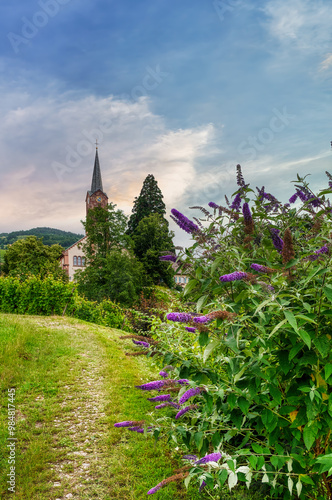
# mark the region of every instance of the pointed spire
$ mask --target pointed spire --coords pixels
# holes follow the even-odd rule
[[[92,194],[98,190],[103,191],[103,189],[101,173],[99,161],[98,152],[98,145],[96,148],[96,153],[92,180],[91,189],[91,194]]]

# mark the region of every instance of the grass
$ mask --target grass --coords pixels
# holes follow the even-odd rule
[[[0,429],[0,449],[5,451],[0,458],[0,498],[5,499],[10,497],[7,484],[8,465],[7,440],[8,436],[7,417],[8,389],[15,388],[16,424],[16,485],[15,498],[22,500],[50,500],[64,498],[71,492],[73,498],[107,500],[138,500],[147,498],[147,491],[164,479],[170,476],[182,465],[179,459],[164,442],[154,443],[153,439],[127,430],[114,428],[114,422],[125,420],[141,420],[153,408],[145,395],[133,386],[156,378],[158,371],[153,366],[151,360],[125,356],[125,351],[132,343],[118,339],[122,332],[72,319],[59,317],[28,317],[0,314],[0,364],[2,368],[0,384],[1,398]],[[182,483],[173,483],[152,496],[156,500],[191,500],[211,498],[207,491],[199,493],[196,485],[189,485],[188,493]],[[257,493],[252,496],[244,488],[228,494],[221,494],[220,499],[258,499]]]

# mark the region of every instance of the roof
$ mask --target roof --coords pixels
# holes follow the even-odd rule
[[[103,192],[103,189],[102,180],[100,167],[98,153],[98,149],[96,149],[96,153],[94,167],[92,181],[90,194],[92,194],[97,191],[99,190]]]

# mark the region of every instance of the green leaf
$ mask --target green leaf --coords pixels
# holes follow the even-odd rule
[[[314,482],[309,476],[301,474],[300,477],[301,477],[301,481],[306,484],[309,484],[314,486],[315,484]]]
[[[225,261],[224,257],[220,258],[215,259],[211,266],[210,272],[212,276],[213,275],[218,267],[219,266],[221,266],[224,262]]]
[[[198,313],[200,312],[203,306],[207,300],[208,296],[209,295],[204,295],[200,297],[197,302],[196,309]]]
[[[277,403],[279,406],[281,403],[282,395],[278,388],[270,384],[269,386],[269,390],[271,395],[273,398]]]
[[[327,363],[329,364],[326,364],[324,369],[325,371],[325,380],[327,381],[330,376],[332,373],[332,365],[331,363]]]
[[[199,337],[199,343],[201,347],[203,347],[208,344],[209,340],[209,336],[208,332],[200,332]]]
[[[196,432],[194,435],[194,440],[196,444],[198,450],[199,452],[202,447],[203,443],[203,432]]]
[[[303,439],[307,450],[310,450],[316,439],[317,433],[317,424],[314,422],[310,422],[304,427],[303,434]]]
[[[254,316],[262,309],[268,304],[273,301],[272,298],[270,298],[264,301],[259,305],[254,313]]]
[[[242,397],[240,397],[237,402],[239,407],[244,414],[247,414],[250,406],[250,402],[244,398]]]
[[[228,473],[226,469],[222,469],[222,470],[223,471],[219,472],[218,477],[219,480],[221,485],[223,485],[227,479],[228,477]]]
[[[326,286],[323,289],[325,295],[328,299],[328,300],[332,302],[332,289],[330,287]]]
[[[209,343],[206,348],[203,354],[203,362],[204,364],[207,360],[209,356],[216,347],[220,345],[220,341],[219,340],[215,340],[215,341]]]
[[[296,314],[295,317],[301,319],[305,320],[306,321],[311,323],[316,324],[316,321],[315,321],[311,318],[305,315],[301,314]]]
[[[329,353],[331,349],[330,345],[330,341],[328,339],[324,334],[323,336],[316,338],[315,338],[313,342],[315,346],[323,358],[327,356]]]
[[[184,289],[184,296],[185,296],[191,292],[199,283],[199,281],[195,279],[190,279],[190,280],[186,285]]]
[[[252,449],[253,449],[255,453],[260,454],[264,453],[263,452],[263,448],[259,445],[257,443],[253,443],[252,445]]]
[[[309,334],[304,330],[303,331],[302,329],[298,331],[298,333],[301,338],[305,343],[308,347],[310,350],[311,346],[311,338]]]
[[[293,313],[289,310],[285,310],[284,313],[285,316],[287,321],[292,327],[296,332],[298,332],[298,328],[296,319]]]
[[[283,320],[277,324],[273,330],[272,331],[268,338],[272,337],[276,331],[280,329],[285,323],[289,320],[285,319]]]

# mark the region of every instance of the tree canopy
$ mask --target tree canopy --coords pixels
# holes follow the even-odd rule
[[[160,214],[163,218],[166,213],[166,207],[164,202],[162,193],[153,175],[149,174],[145,179],[139,196],[135,198],[131,216],[130,217],[128,223],[128,229],[127,233],[130,235],[134,234],[141,220],[146,217],[152,214]],[[165,218],[166,225],[168,225],[168,223]]]

